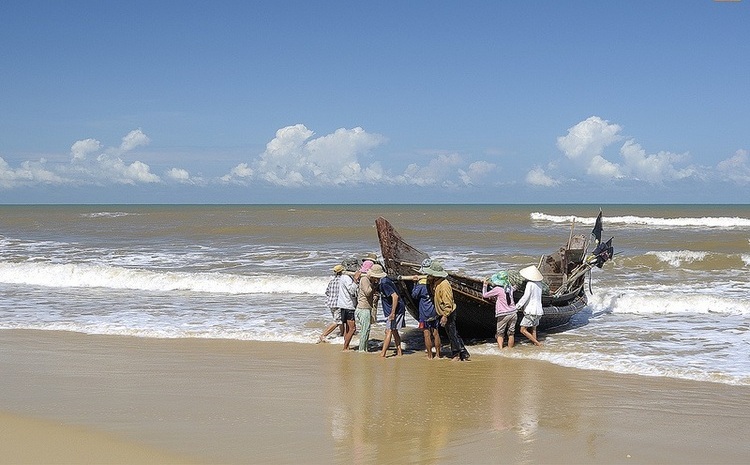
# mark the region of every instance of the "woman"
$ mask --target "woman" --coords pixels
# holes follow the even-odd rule
[[[370,260],[365,260],[355,276],[355,280],[358,284],[357,305],[355,313],[355,320],[360,329],[359,348],[359,352],[366,352],[370,332],[371,320],[371,313],[373,308],[377,307],[378,295],[375,291],[371,280],[367,273],[372,267],[374,263]]]
[[[523,308],[524,315],[520,325],[520,329],[521,333],[537,346],[542,346],[537,337],[537,327],[543,314],[542,299],[542,286],[543,276],[536,266],[532,265],[521,270],[520,275],[528,280],[523,295],[516,305],[517,308]]]

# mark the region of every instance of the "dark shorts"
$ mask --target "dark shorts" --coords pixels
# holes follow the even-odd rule
[[[342,322],[349,321],[355,321],[355,309],[343,309],[342,307],[341,312],[341,318]]]
[[[428,321],[420,321],[419,324],[419,328],[422,329],[437,329],[438,327],[439,320],[440,319],[436,318],[435,319]]]
[[[394,319],[390,320],[386,319],[387,329],[393,330],[397,330],[405,326],[405,314],[396,314]]]

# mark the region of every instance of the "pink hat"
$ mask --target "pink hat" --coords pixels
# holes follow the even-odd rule
[[[369,260],[365,260],[362,264],[360,270],[361,273],[365,273],[368,272],[373,265],[374,264],[373,262]]]

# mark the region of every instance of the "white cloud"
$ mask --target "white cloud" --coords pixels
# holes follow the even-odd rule
[[[252,174],[274,185],[289,187],[354,184],[362,182],[373,182],[373,178],[383,171],[377,165],[363,167],[359,160],[360,157],[384,142],[384,138],[380,135],[368,133],[359,127],[351,129],[337,129],[334,133],[321,137],[313,138],[314,133],[302,124],[280,128],[276,133],[276,137],[267,144],[265,153],[261,154],[252,166]],[[239,168],[242,172],[242,165],[238,165],[229,176],[229,179],[236,179],[238,173],[233,172]]]
[[[119,148],[120,153],[129,152],[137,147],[146,145],[150,143],[150,138],[143,133],[141,129],[135,129],[130,132],[122,138],[121,144]]]
[[[718,163],[717,170],[720,174],[726,178],[739,184],[746,184],[750,183],[750,151],[746,150],[737,150],[733,156]]]
[[[486,161],[478,161],[470,164],[467,170],[458,169],[458,173],[462,181],[466,186],[479,184],[491,174],[495,169],[496,165]]]
[[[72,160],[81,160],[85,159],[88,154],[96,152],[101,149],[101,144],[98,140],[89,138],[89,139],[80,140],[74,143],[71,147],[71,154]]]
[[[600,155],[594,155],[589,162],[586,170],[587,174],[608,179],[622,177],[620,166],[610,162]]]
[[[233,168],[230,173],[221,177],[220,180],[227,183],[245,183],[251,179],[254,173],[252,169],[245,163],[241,163]]]
[[[456,184],[454,180],[454,176],[459,168],[464,162],[461,156],[452,152],[451,154],[440,154],[435,158],[429,160],[427,164],[423,166],[416,164],[412,164],[408,165],[403,175],[397,177],[398,182],[402,184],[422,186],[434,186],[439,185],[448,186]]]
[[[118,157],[110,157],[106,155],[100,155],[97,159],[97,163],[89,173],[94,179],[100,183],[105,181],[120,184],[156,183],[161,181],[158,176],[150,172],[150,167],[145,163],[138,161],[128,164]]]
[[[24,161],[18,169],[12,169],[4,159],[0,156],[0,187],[7,189],[38,184],[61,184],[67,181],[55,173],[45,168],[46,159],[41,159],[38,161]]]
[[[558,137],[557,146],[572,163],[568,171],[575,172],[584,172],[589,176],[606,180],[632,180],[656,184],[693,177],[700,178],[702,172],[691,166],[677,167],[688,159],[687,154],[679,154],[663,151],[650,155],[632,138],[625,140],[618,153],[623,158],[619,162],[610,160],[605,157],[605,149],[623,139],[620,133],[621,127],[597,116],[593,116],[569,128],[567,135]],[[545,185],[541,181],[539,185]]]
[[[192,179],[188,171],[184,169],[178,168],[172,168],[166,172],[165,175],[167,178],[182,184],[195,184],[196,180]]]
[[[316,137],[313,131],[301,124],[280,128],[274,138],[266,146],[266,150],[250,163],[242,163],[220,178],[221,182],[248,185],[256,181],[269,183],[280,187],[337,186],[372,184],[431,186],[446,186],[475,185],[488,176],[495,168],[494,164],[484,161],[475,161],[468,164],[461,155],[454,153],[439,153],[424,163],[409,163],[401,173],[396,170],[386,171],[378,160],[365,162],[371,151],[384,143],[386,139],[380,135],[368,133],[360,127],[349,129],[341,128],[328,135]],[[395,166],[399,163],[389,162],[389,166]]]
[[[159,177],[151,172],[149,167],[145,162],[137,161],[128,164],[120,157],[138,147],[148,144],[150,140],[146,134],[140,129],[131,131],[121,139],[121,144],[117,147],[103,148],[99,141],[91,138],[77,141],[71,147],[71,164],[67,167],[60,168],[60,174],[65,176],[68,182],[83,185],[89,184],[102,185],[110,183],[125,184],[155,183],[162,181]],[[88,158],[90,154],[100,152],[95,158]]]
[[[648,155],[646,152],[639,144],[632,140],[627,140],[621,148],[620,152],[625,161],[625,166],[628,172],[634,177],[652,183],[660,183],[666,180],[673,180],[682,179],[696,175],[695,169],[689,167],[684,169],[678,169],[673,165],[684,160],[686,156],[663,151],[656,154]]]
[[[597,116],[592,116],[585,120],[568,129],[568,134],[557,138],[557,146],[570,160],[578,160],[587,165],[595,156],[599,155],[603,152],[604,148],[616,142],[622,138],[619,134],[621,127],[615,124],[611,124]]]
[[[535,186],[547,187],[551,187],[559,185],[561,183],[559,181],[552,178],[545,173],[544,169],[537,167],[529,171],[525,177],[525,181],[529,184]]]

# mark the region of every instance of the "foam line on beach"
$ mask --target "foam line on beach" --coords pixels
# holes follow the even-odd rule
[[[15,263],[0,263],[0,282],[10,284],[20,284],[61,288],[92,287],[154,291],[186,291],[229,294],[286,293],[323,295],[329,277],[304,277],[289,275],[259,275],[249,276],[223,273],[155,271],[114,266],[87,264],[83,263],[75,264],[40,263],[33,262]]]
[[[509,358],[527,360],[540,360],[549,362],[559,366],[588,370],[600,370],[620,374],[636,374],[642,376],[661,377],[735,385],[750,385],[750,377],[718,372],[712,372],[687,366],[668,366],[650,362],[641,358],[605,355],[600,353],[595,355],[590,353],[573,351],[559,352],[543,350],[527,351],[515,349],[511,350],[505,350],[500,355],[494,345],[489,344],[480,350],[474,347],[473,352],[478,354],[499,355]]]

